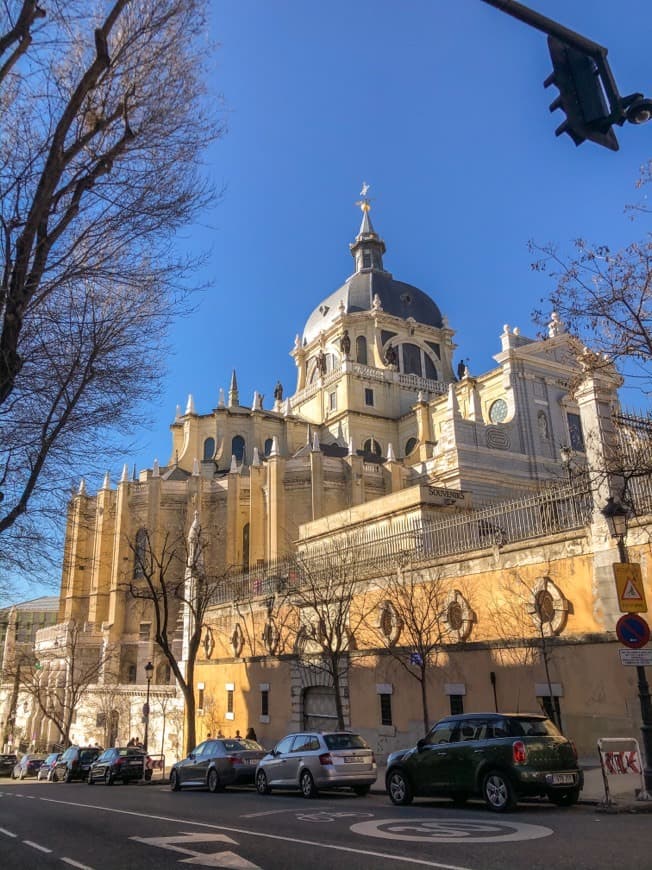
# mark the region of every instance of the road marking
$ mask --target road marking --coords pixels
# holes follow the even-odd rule
[[[46,853],[51,853],[52,851],[51,849],[47,848],[29,840],[23,840],[22,842],[27,845],[40,851]]]
[[[162,821],[229,832],[230,833],[315,847],[328,850],[373,857],[389,860],[394,863],[398,862],[434,868],[438,870],[474,870],[472,868],[448,864],[368,850],[326,843],[299,838],[249,830],[222,825],[218,825],[186,819],[174,818],[103,806],[44,798],[38,798],[43,801],[86,809],[91,809],[158,821]]]
[[[479,821],[457,818],[449,818],[438,820],[429,818],[412,818],[384,819],[357,823],[351,826],[350,831],[361,835],[401,841],[433,843],[484,843],[513,842],[543,838],[554,834],[553,830],[547,827],[516,822]]]
[[[192,843],[210,843],[221,842],[238,845],[235,841],[226,835],[220,834],[183,832],[178,835],[152,838],[130,837],[131,840],[145,844],[159,847],[191,856],[190,858],[185,859],[180,863],[226,868],[232,868],[232,870],[263,870],[259,866],[252,863],[231,851],[223,851],[211,853],[200,852],[184,847]]]
[[[17,834],[11,832],[6,829],[2,828],[0,828],[0,833],[12,838],[16,838]]]
[[[255,813],[247,814],[242,815],[241,818],[256,818],[260,817],[273,815],[277,814],[290,813],[296,811],[292,809],[279,809],[277,810],[273,810]]]
[[[94,868],[84,864],[78,862],[72,859],[65,857],[61,858],[62,862],[66,863],[80,870],[94,870]]]

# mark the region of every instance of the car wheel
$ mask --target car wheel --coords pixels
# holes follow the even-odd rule
[[[220,790],[220,782],[218,774],[216,768],[211,768],[208,773],[207,780],[207,784],[209,792],[214,793]]]
[[[488,808],[493,811],[498,812],[505,812],[513,809],[516,804],[516,798],[513,786],[507,775],[499,771],[490,771],[485,777],[483,782],[482,793]]]
[[[266,774],[263,770],[259,770],[256,775],[255,783],[257,792],[262,795],[267,795],[271,793],[271,789],[269,786]]]
[[[110,769],[107,769],[105,772],[104,779],[105,785],[109,786],[113,786],[114,779],[113,775]]]
[[[173,770],[170,775],[170,789],[173,791],[179,791],[181,787],[177,771]]]
[[[315,798],[318,792],[312,776],[306,769],[301,773],[300,780],[300,788],[303,796],[308,799]]]
[[[404,773],[398,769],[390,772],[386,782],[387,791],[393,804],[398,805],[407,805],[411,803],[413,799],[412,789],[408,780]]]
[[[369,794],[370,789],[370,785],[356,785],[358,786],[353,786],[353,790],[356,795],[360,797],[363,797]]]
[[[568,807],[577,803],[580,793],[579,786],[565,791],[555,792],[551,792],[548,796],[551,802],[561,807]]]
[[[55,783],[58,782],[58,777],[55,771],[54,770],[51,774],[51,778],[50,776],[51,781]]]
[[[68,769],[65,774],[64,778],[64,782],[68,783],[72,782],[73,778],[72,771]]]
[[[18,778],[21,782],[23,780],[25,775],[24,770],[21,769],[18,776]]]

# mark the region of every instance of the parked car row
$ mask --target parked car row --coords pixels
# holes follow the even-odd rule
[[[461,804],[472,798],[482,798],[490,810],[501,813],[512,809],[520,797],[543,796],[562,807],[576,804],[584,782],[574,745],[545,716],[526,714],[477,713],[450,716],[438,721],[417,745],[388,755],[385,782],[390,800],[397,805],[410,804],[415,796],[448,797]],[[288,734],[269,752],[256,741],[242,738],[219,738],[202,741],[187,757],[171,766],[170,787],[175,793],[185,786],[204,787],[214,793],[232,785],[254,785],[258,793],[265,796],[277,789],[297,789],[307,798],[315,797],[321,789],[349,787],[359,796],[366,796],[377,777],[377,766],[373,751],[361,735],[348,731],[325,732],[305,731]],[[54,781],[85,780],[89,784],[137,781],[147,776],[149,757],[138,747],[71,747],[61,754],[53,753],[46,757],[27,753],[18,761],[12,755],[0,756],[3,771],[13,762],[12,777],[36,776]]]
[[[483,798],[488,808],[498,813],[512,809],[520,797],[543,796],[560,806],[571,806],[577,802],[583,785],[583,779],[574,745],[560,733],[552,722],[543,715],[487,713],[451,716],[439,721],[415,747],[394,752],[388,757],[385,784],[390,800],[397,805],[409,804],[417,796],[448,797],[461,804],[472,798]],[[184,786],[203,786],[214,792],[234,783],[254,783],[259,794],[267,795],[274,789],[299,789],[305,798],[313,798],[322,789],[349,787],[358,795],[366,795],[378,776],[374,754],[361,735],[350,732],[315,732],[296,732],[285,736],[269,753],[253,740],[206,740],[187,757],[173,766],[170,776],[170,788],[177,792]]]

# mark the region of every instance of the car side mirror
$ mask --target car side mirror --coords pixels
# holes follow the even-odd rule
[[[424,748],[427,744],[426,737],[419,739],[417,743],[417,749],[420,753]]]
[[[195,754],[191,752],[190,754],[189,752],[188,758],[191,760],[195,760]]]

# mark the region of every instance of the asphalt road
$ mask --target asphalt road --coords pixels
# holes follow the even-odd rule
[[[15,782],[0,779],[0,866],[4,869],[77,867],[81,869],[214,867],[235,870],[341,870],[405,870],[424,867],[457,870],[603,870],[641,870],[652,867],[650,847],[650,815],[607,815],[587,805],[564,810],[542,801],[526,803],[508,815],[489,813],[480,802],[461,809],[445,801],[416,800],[410,807],[394,807],[383,794],[360,798],[348,793],[324,793],[314,800],[305,800],[297,794],[275,793],[265,798],[248,789],[235,789],[214,795],[196,789],[173,794],[166,785],[94,786],[78,783]]]

